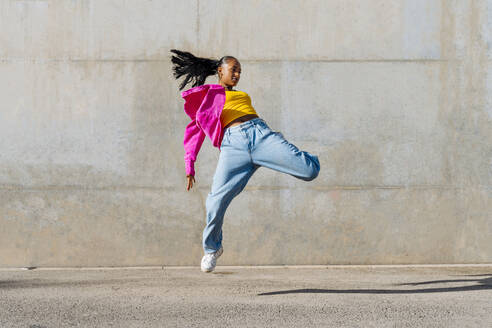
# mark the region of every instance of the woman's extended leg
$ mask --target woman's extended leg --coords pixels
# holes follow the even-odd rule
[[[318,176],[320,169],[320,165],[318,157],[305,151],[301,151],[294,145],[285,139],[282,133],[271,130],[266,123],[261,122],[257,128],[260,136],[257,141],[251,155],[254,164],[264,166],[274,170],[289,174],[295,177],[309,182]]]
[[[223,141],[216,170],[213,179],[211,190],[208,195],[206,200],[207,224],[203,232],[203,247],[205,253],[213,253],[220,249],[222,241],[222,226],[225,212],[233,198],[243,190],[250,178],[259,166],[253,164],[246,144],[239,143],[229,144],[230,139],[240,138],[240,135],[234,137],[230,135],[225,135]]]

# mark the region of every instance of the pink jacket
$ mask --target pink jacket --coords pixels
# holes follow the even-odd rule
[[[205,84],[184,91],[180,94],[185,101],[184,106],[184,110],[191,119],[191,122],[186,126],[184,134],[184,141],[183,141],[185,153],[184,157],[185,163],[186,174],[195,175],[194,164],[200,149],[206,136],[210,138],[214,147],[220,147],[223,136],[223,129],[221,125],[220,117],[223,109],[226,97],[225,92],[225,88],[219,84]]]

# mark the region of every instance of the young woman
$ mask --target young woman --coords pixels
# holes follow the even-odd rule
[[[243,190],[250,178],[258,168],[262,166],[288,174],[302,180],[310,181],[318,176],[320,168],[318,157],[305,151],[301,151],[285,139],[281,132],[273,131],[264,120],[259,117],[247,93],[233,88],[238,84],[241,73],[241,66],[238,60],[231,56],[224,56],[218,60],[196,57],[190,53],[172,49],[173,72],[176,79],[186,76],[179,87],[181,91],[188,83],[192,82],[192,88],[182,92],[181,95],[185,101],[184,110],[191,119],[184,132],[185,165],[187,180],[187,191],[192,188],[195,178],[194,163],[206,135],[212,142],[213,146],[219,148],[220,153],[211,188],[206,201],[206,225],[203,232],[203,241],[204,255],[201,262],[201,270],[205,272],[214,271],[217,259],[223,254],[222,239],[222,226],[225,212],[233,198]],[[204,84],[207,76],[218,75],[218,84]]]

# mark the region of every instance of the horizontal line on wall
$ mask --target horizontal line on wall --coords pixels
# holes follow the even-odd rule
[[[348,190],[368,190],[381,189],[385,190],[404,189],[443,189],[447,190],[476,189],[492,189],[492,186],[482,185],[463,186],[445,185],[359,185],[337,185],[335,186],[307,186],[303,187],[299,186],[246,186],[244,190],[302,190],[309,189],[323,191]],[[154,190],[177,191],[177,187],[134,186],[136,185],[124,186],[116,186],[88,187],[77,185],[53,186],[38,186],[28,187],[17,185],[6,185],[0,186],[0,190],[21,191],[60,191],[69,190],[86,191],[84,190],[93,191],[120,190],[124,191],[133,190]],[[212,187],[209,185],[203,186],[194,186],[189,192],[199,189],[200,190],[208,190]],[[187,191],[186,190],[183,186],[183,191]]]
[[[251,63],[274,62],[272,63],[279,62],[277,63],[286,62],[304,62],[337,63],[390,63],[423,63],[446,62],[460,62],[464,59],[240,59],[241,62]],[[170,59],[123,59],[125,58],[117,59],[84,59],[62,58],[0,58],[0,62],[32,62],[36,63],[53,62],[71,62],[75,63],[92,62],[165,62],[170,62]]]
[[[244,60],[244,59],[240,62],[300,62],[330,62],[328,63],[335,62],[362,62],[360,63],[369,62],[393,62],[414,63],[437,62],[443,62],[454,61],[449,59],[312,59],[290,60],[271,60],[265,59],[263,60],[249,59]],[[453,60],[456,61],[462,61],[460,60]]]
[[[386,189],[392,190],[407,189],[444,189],[449,190],[453,189],[457,190],[474,188],[479,189],[491,189],[491,186],[483,186],[479,185],[471,186],[464,186],[442,185],[363,185],[361,186],[326,186],[302,187],[295,187],[281,186],[277,187],[255,186],[246,186],[244,190],[275,190],[298,189],[302,190],[305,189],[310,189],[324,191],[347,190],[363,190]]]

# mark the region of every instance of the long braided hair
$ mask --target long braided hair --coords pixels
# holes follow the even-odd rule
[[[173,49],[169,50],[173,53],[171,60],[173,64],[173,74],[177,81],[182,75],[186,76],[179,86],[179,90],[181,90],[192,81],[192,87],[204,84],[207,77],[216,74],[219,67],[230,59],[236,59],[232,56],[224,56],[218,60],[206,58],[197,57],[189,52],[177,50],[178,49]]]

